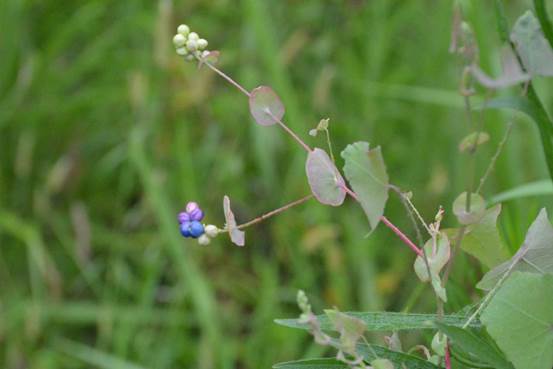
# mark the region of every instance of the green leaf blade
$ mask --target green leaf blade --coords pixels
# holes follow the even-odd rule
[[[370,150],[368,142],[357,142],[347,146],[340,154],[345,161],[344,171],[346,177],[357,195],[360,203],[367,217],[372,231],[377,226],[383,214],[388,197],[389,180],[380,147]]]
[[[388,312],[347,312],[346,314],[364,321],[367,331],[393,331],[406,330],[435,329],[433,322],[439,318],[436,314],[423,314]],[[298,319],[276,319],[275,323],[288,327],[302,329],[309,329],[309,325],[301,323]],[[466,320],[466,316],[462,315],[445,315],[442,322],[449,325],[462,327]],[[334,330],[334,326],[330,320],[326,315],[318,315],[317,319],[323,330],[330,331]],[[476,320],[470,326],[476,328],[481,327],[480,321]]]
[[[490,334],[507,357],[514,365],[516,369],[550,369],[553,365],[553,275],[549,274],[542,275],[530,273],[515,272],[505,283],[491,301],[482,316],[482,320]]]

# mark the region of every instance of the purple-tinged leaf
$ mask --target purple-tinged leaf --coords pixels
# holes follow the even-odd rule
[[[281,120],[284,115],[285,111],[284,105],[276,93],[268,86],[259,86],[252,91],[250,95],[249,102],[250,112],[257,123],[264,126],[268,126],[276,124],[277,120]]]
[[[502,52],[502,63],[503,73],[499,77],[495,78],[489,76],[476,65],[471,67],[471,72],[478,82],[487,88],[494,89],[504,88],[522,83],[530,80],[531,76],[522,70],[516,57],[510,48],[505,48]]]
[[[306,163],[306,172],[309,184],[313,194],[318,201],[325,205],[340,206],[344,201],[346,194],[344,188],[345,182],[338,170],[325,151],[316,147],[313,151],[309,152]]]
[[[230,207],[230,201],[229,197],[225,195],[223,204],[224,206],[224,214],[226,223],[226,227],[229,233],[232,242],[238,246],[245,246],[245,233],[237,228],[237,224],[233,213]]]

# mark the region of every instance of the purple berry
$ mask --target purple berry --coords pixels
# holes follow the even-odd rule
[[[191,230],[191,222],[182,222],[180,226],[180,231],[183,236],[187,238],[190,237],[192,237]]]
[[[178,222],[181,223],[190,222],[191,219],[189,214],[185,212],[180,212],[178,215]]]
[[[192,221],[190,224],[190,233],[193,238],[197,238],[204,234],[204,226],[198,221]]]
[[[199,208],[197,208],[192,211],[188,213],[191,221],[200,221],[202,220],[204,216],[203,211]]]
[[[186,212],[188,213],[192,213],[194,210],[199,209],[199,205],[195,202],[188,202],[186,206]]]

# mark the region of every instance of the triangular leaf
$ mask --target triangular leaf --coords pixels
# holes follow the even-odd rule
[[[545,38],[538,20],[531,11],[527,11],[515,23],[511,36],[511,40],[515,44],[517,51],[521,58],[525,68],[531,75],[553,76],[553,50]]]
[[[383,214],[388,197],[389,180],[384,161],[382,156],[380,146],[370,150],[368,142],[357,142],[347,146],[341,154],[345,161],[344,172],[353,189],[356,193],[359,201],[369,221],[370,227],[373,229],[377,226]]]
[[[250,92],[249,102],[250,112],[258,124],[265,126],[275,125],[279,119],[280,121],[284,115],[285,111],[284,105],[276,93],[268,86],[259,86]]]
[[[430,271],[432,274],[437,276],[450,259],[450,243],[446,233],[440,233],[436,241],[436,245],[433,244],[433,239],[428,240],[424,246],[424,248],[428,261]],[[431,281],[431,276],[428,275],[428,269],[422,256],[417,256],[417,257],[414,263],[414,270],[421,281],[426,282]]]
[[[540,275],[531,273],[517,272],[510,276],[491,301],[482,315],[482,320],[490,334],[507,357],[518,369],[551,369],[553,365],[553,275],[549,274]]]
[[[486,290],[492,289],[505,274],[511,271],[522,271],[542,274],[547,273],[553,273],[553,228],[548,219],[546,210],[542,209],[536,219],[529,228],[524,242],[516,254],[508,261],[499,265],[487,273],[477,286],[478,288]]]
[[[318,201],[325,205],[338,206],[342,204],[345,198],[346,194],[344,189],[345,185],[345,181],[336,167],[326,152],[320,148],[316,148],[309,152],[306,162],[306,172],[309,184],[313,194]]]
[[[500,236],[497,226],[497,220],[498,216],[501,211],[501,206],[500,204],[486,211],[478,223],[468,226],[461,244],[462,249],[476,258],[489,268],[492,268],[508,259],[510,255]]]
[[[229,233],[232,242],[238,246],[245,246],[245,233],[237,228],[235,217],[230,207],[230,199],[225,194],[223,203],[224,207],[224,214],[226,222],[226,227]]]

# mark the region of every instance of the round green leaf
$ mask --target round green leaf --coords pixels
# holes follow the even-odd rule
[[[325,205],[340,206],[344,201],[346,194],[344,188],[345,182],[338,170],[325,151],[315,147],[308,155],[306,163],[306,172],[309,184],[313,194],[318,201]]]
[[[456,198],[453,204],[453,212],[456,216],[458,220],[461,224],[467,225],[471,224],[476,223],[484,216],[486,208],[484,199],[479,195],[475,193],[471,193],[471,205],[469,213],[466,210],[466,199],[467,193],[463,192]]]
[[[285,111],[284,105],[276,93],[268,86],[259,86],[250,93],[249,102],[250,112],[257,123],[264,126],[268,126],[276,124],[277,120],[281,120],[283,118]]]

